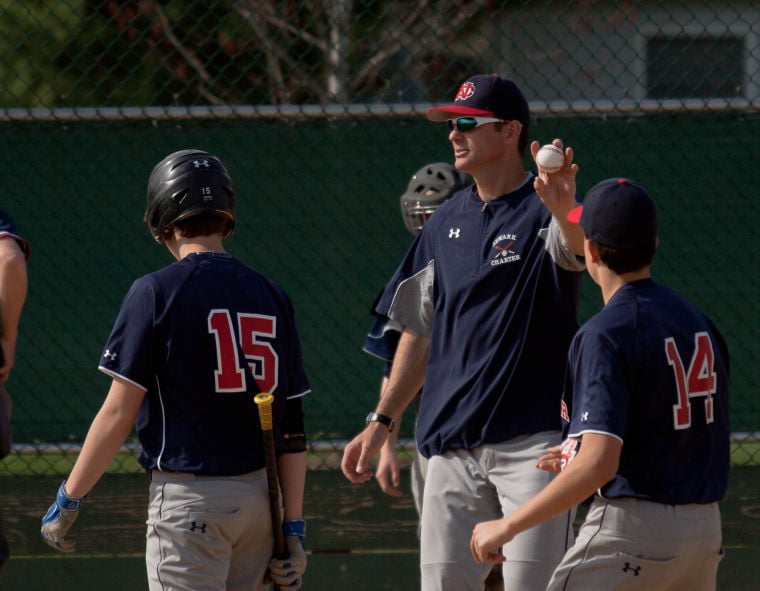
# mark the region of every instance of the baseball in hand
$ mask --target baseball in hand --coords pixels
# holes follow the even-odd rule
[[[540,148],[536,155],[536,160],[539,166],[547,173],[554,173],[560,170],[564,164],[564,153],[562,149],[552,144],[547,144]]]

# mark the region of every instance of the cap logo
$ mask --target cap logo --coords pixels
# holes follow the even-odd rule
[[[466,82],[461,85],[455,97],[454,101],[466,100],[473,96],[475,92],[475,85],[471,82]]]

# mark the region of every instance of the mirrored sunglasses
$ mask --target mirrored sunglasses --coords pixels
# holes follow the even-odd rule
[[[495,123],[504,121],[503,119],[488,117],[473,117],[466,116],[448,120],[448,124],[450,131],[455,129],[460,132],[467,132],[488,123]]]

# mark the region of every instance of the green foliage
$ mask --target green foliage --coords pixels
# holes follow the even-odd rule
[[[6,107],[26,106],[30,107],[55,106],[60,104],[66,89],[74,86],[79,74],[62,72],[56,63],[59,58],[62,45],[80,26],[85,3],[80,0],[71,0],[52,2],[30,0],[26,2],[4,2],[0,12],[0,28],[3,32],[0,38],[0,75],[4,82],[0,90],[0,105]]]
[[[105,0],[58,0],[46,2],[8,2],[0,15],[0,71],[6,83],[0,94],[0,107],[86,107],[293,104],[340,102],[406,102],[448,98],[459,81],[474,71],[485,71],[481,59],[461,40],[464,33],[475,30],[490,13],[481,2],[463,3],[447,0],[413,6],[399,1],[372,2],[259,0],[233,2],[229,0],[151,0],[116,2]]]

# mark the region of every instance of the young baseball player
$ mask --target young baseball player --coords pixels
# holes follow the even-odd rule
[[[428,460],[421,517],[421,582],[423,591],[480,591],[492,565],[473,562],[467,541],[476,522],[503,516],[544,488],[552,476],[534,468],[536,460],[561,441],[561,422],[555,411],[560,404],[568,346],[577,327],[576,314],[582,276],[582,231],[565,217],[576,204],[573,179],[577,171],[570,148],[565,151],[565,164],[559,172],[537,176],[523,167],[530,117],[527,99],[513,82],[496,75],[478,75],[463,82],[452,104],[428,110],[430,120],[448,122],[456,168],[470,174],[476,183],[440,206],[423,228],[385,290],[376,310],[404,326],[387,386],[374,412],[367,417],[367,427],[345,447],[342,466],[345,476],[353,482],[364,482],[372,477],[368,462],[381,448],[392,425],[423,384],[416,435],[420,451]],[[514,560],[504,564],[504,588],[542,591],[572,538],[572,515],[568,512],[514,539],[509,550]],[[534,157],[539,145],[533,141],[531,151]],[[541,183],[544,197],[535,193]]]
[[[718,564],[721,559],[721,519],[717,503],[726,493],[729,465],[728,387],[729,362],[726,344],[715,326],[700,310],[673,291],[652,281],[650,267],[658,242],[655,204],[645,189],[633,180],[616,178],[604,180],[589,191],[582,206],[571,211],[567,218],[584,229],[587,272],[600,287],[605,307],[580,328],[571,345],[565,417],[569,411],[568,439],[540,460],[537,466],[554,471],[565,465],[558,477],[534,498],[500,519],[477,524],[471,535],[471,551],[478,562],[493,563],[511,559],[507,545],[514,536],[593,496],[593,501],[575,543],[555,572],[548,590],[707,591],[715,589]]]
[[[311,390],[303,369],[293,307],[285,292],[265,276],[225,252],[222,241],[232,233],[235,222],[236,191],[227,169],[216,156],[200,150],[184,150],[170,154],[155,166],[149,178],[145,219],[153,237],[178,260],[135,281],[127,294],[101,357],[99,369],[112,378],[111,389],[91,426],[72,472],[59,488],[56,499],[42,520],[42,540],[60,551],[73,553],[76,544],[66,536],[87,496],[135,425],[142,448],[139,460],[150,476],[146,560],[150,590],[189,589],[263,590],[266,573],[282,590],[297,591],[305,569],[303,505],[306,443],[301,398]],[[290,558],[274,560],[264,446],[254,395],[260,391],[274,394],[274,429],[279,445],[278,465],[283,506],[283,528]]]
[[[11,416],[12,404],[10,396],[5,386],[15,362],[16,344],[20,319],[26,299],[28,286],[27,265],[30,253],[29,244],[20,234],[13,221],[4,211],[0,210],[0,460],[12,452]],[[0,517],[0,571],[5,566],[10,558],[9,544]]]

